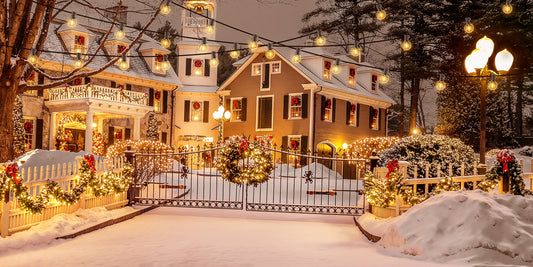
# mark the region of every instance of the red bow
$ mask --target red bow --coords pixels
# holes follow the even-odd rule
[[[394,159],[390,160],[389,160],[387,164],[388,174],[387,172],[386,178],[389,179],[390,177],[390,173],[394,172],[395,170],[399,169],[399,167],[398,160]]]
[[[239,150],[239,154],[242,154],[243,151],[247,151],[245,150],[248,149],[249,145],[248,140],[246,138],[242,138],[244,139],[241,139],[241,142]]]
[[[12,177],[16,184],[20,184],[20,182],[17,178],[17,176],[19,168],[17,163],[14,163],[10,165],[6,168],[6,174],[12,176]]]
[[[95,166],[95,159],[93,155],[85,155],[84,158],[86,162],[87,162],[89,166],[92,171],[96,171]]]

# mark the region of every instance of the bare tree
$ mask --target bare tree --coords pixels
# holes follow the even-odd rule
[[[91,56],[81,68],[77,68],[62,76],[52,76],[32,65],[27,60],[33,48],[37,51],[35,55],[39,56],[46,40],[50,25],[56,15],[76,0],[61,1],[51,0],[0,0],[0,123],[0,163],[12,159],[14,155],[13,140],[13,109],[16,96],[28,90],[44,90],[67,83],[77,78],[91,76],[103,71],[114,64],[120,57],[115,57],[104,65],[94,70],[86,70],[85,67],[92,62],[97,52],[101,50],[106,39],[111,33],[121,6],[122,0],[118,5],[109,28],[96,52]],[[32,70],[49,79],[50,83],[34,85],[27,85],[24,81]],[[137,42],[159,14],[158,8],[149,21],[122,53],[126,54]],[[61,8],[55,7],[62,4]],[[55,9],[59,10],[54,14]]]

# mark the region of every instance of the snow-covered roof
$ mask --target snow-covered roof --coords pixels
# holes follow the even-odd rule
[[[166,53],[170,53],[170,51],[162,47],[159,43],[149,42],[143,42],[140,46],[138,50],[141,51],[153,49],[159,51]]]
[[[141,46],[148,47],[157,47],[158,50],[165,51],[151,38],[146,36],[132,47],[129,52],[130,58],[130,68],[126,71],[121,70],[115,65],[109,67],[103,72],[113,73],[166,83],[178,86],[182,84],[173,68],[168,69],[165,75],[153,73],[142,57],[141,53],[138,52]],[[69,65],[74,65],[75,58],[63,53],[68,52],[63,42],[60,37],[56,32],[64,26],[64,23],[55,21],[51,23],[47,38],[45,43],[43,49],[47,51],[56,51],[59,53],[49,52],[42,52],[40,59],[47,61],[51,61]],[[97,55],[91,63],[87,67],[91,69],[96,69],[106,64],[110,59],[103,50],[98,51]],[[94,54],[99,45],[99,41],[105,34],[101,32],[90,31],[95,35],[89,39],[88,49],[88,54]],[[108,30],[109,24],[100,23],[104,30]]]
[[[232,64],[233,66],[238,67],[242,65],[249,59],[251,55],[247,55],[249,56],[246,56],[240,59]]]
[[[85,33],[91,35],[95,34],[94,33],[86,28],[78,24],[77,24],[73,27],[68,26],[66,23],[63,23],[57,30],[58,33],[69,31],[73,30],[74,31]]]
[[[179,88],[178,91],[187,92],[194,92],[211,93],[215,93],[218,89],[220,87],[216,86],[200,86],[186,85]]]

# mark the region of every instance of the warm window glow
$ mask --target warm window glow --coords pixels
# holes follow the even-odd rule
[[[234,121],[241,121],[242,111],[242,99],[232,99],[231,102],[231,119]]]
[[[301,118],[302,116],[302,95],[300,94],[296,94],[298,95],[290,95],[289,97],[290,117],[291,118]]]
[[[192,101],[191,104],[191,121],[202,121],[203,119],[203,102],[199,101]]]

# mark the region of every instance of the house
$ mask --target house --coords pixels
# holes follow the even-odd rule
[[[235,73],[219,87],[218,92],[223,97],[226,109],[231,111],[231,120],[224,125],[224,136],[241,135],[256,137],[261,136],[270,136],[277,145],[294,152],[318,151],[319,154],[332,155],[340,150],[343,143],[349,143],[362,137],[375,136],[385,136],[387,131],[387,109],[395,102],[381,90],[378,81],[381,71],[368,63],[360,63],[346,56],[337,56],[329,54],[319,47],[302,49],[300,62],[296,63],[291,60],[295,52],[290,48],[274,48],[275,56],[270,59],[264,55],[268,47],[264,46],[257,49],[249,56],[235,63],[238,67]],[[340,58],[340,73],[334,74],[335,58]]]
[[[182,86],[178,76],[172,68],[166,69],[162,59],[171,52],[160,46],[159,42],[147,36],[143,36],[129,51],[126,59],[130,66],[126,71],[119,68],[120,62],[93,76],[74,80],[70,84],[47,90],[36,92],[27,92],[22,95],[26,137],[26,150],[31,150],[36,148],[92,151],[93,137],[99,135],[107,145],[126,139],[145,138],[149,111],[155,111],[158,124],[160,142],[172,145],[172,123],[173,105],[171,97],[172,91]],[[98,69],[124,50],[138,34],[137,30],[125,29],[126,35],[123,39],[112,36],[103,42],[103,37],[109,28],[109,24],[78,16],[78,23],[72,27],[66,24],[69,15],[61,17],[62,12],[50,25],[43,51],[36,66],[50,76],[61,76],[73,70],[77,60],[85,61],[89,57],[82,54],[97,54],[86,70]],[[33,71],[26,83],[48,83],[48,78]],[[97,48],[103,44],[102,50]]]

